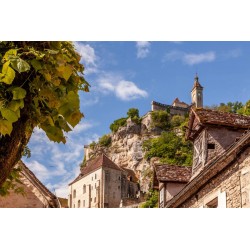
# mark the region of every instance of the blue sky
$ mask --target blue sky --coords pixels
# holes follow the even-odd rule
[[[222,102],[237,101],[245,102],[250,99],[249,95],[250,89],[250,42],[244,42],[75,42],[78,52],[83,56],[81,61],[85,67],[85,78],[91,84],[90,93],[80,92],[81,110],[86,117],[67,135],[68,139],[66,145],[50,142],[42,130],[35,129],[29,144],[32,156],[28,159],[23,159],[26,164],[51,191],[56,190],[57,196],[68,197],[68,183],[79,174],[79,165],[83,159],[83,146],[105,134],[110,132],[109,126],[114,120],[125,116],[128,109],[132,107],[138,108],[142,116],[150,110],[152,100],[169,104],[177,97],[182,101],[190,103],[190,93],[194,80],[195,75],[197,71],[201,84],[204,88],[204,105],[218,104]]]

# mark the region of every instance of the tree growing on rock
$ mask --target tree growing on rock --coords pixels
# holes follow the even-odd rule
[[[33,129],[37,126],[45,131],[46,135],[51,141],[66,143],[65,132],[71,131],[80,121],[83,115],[80,111],[79,98],[78,90],[89,91],[89,85],[83,77],[84,66],[79,63],[80,57],[71,42],[0,42],[0,188],[4,188],[6,181],[12,174],[13,168],[20,159],[31,136]]]

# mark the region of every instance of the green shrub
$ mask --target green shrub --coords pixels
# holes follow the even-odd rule
[[[113,132],[117,132],[119,128],[126,125],[127,118],[122,118],[115,120],[110,126],[110,130]]]
[[[189,166],[192,165],[192,161],[193,151],[191,142],[187,141],[186,142],[184,138],[178,136],[173,132],[162,132],[161,136],[157,138],[150,139],[143,142],[143,149],[146,153],[145,158],[149,160],[153,157],[157,157],[161,158],[161,162],[169,164]]]
[[[130,108],[127,113],[128,117],[135,118],[133,117],[138,117],[139,119],[139,110],[135,108]]]
[[[152,120],[152,125],[153,127],[157,127],[163,129],[163,130],[167,130],[169,129],[171,124],[170,123],[170,116],[168,112],[166,111],[161,110],[157,111],[153,111],[151,114]]]
[[[157,208],[158,206],[158,191],[154,190],[150,190],[147,196],[146,202],[141,205],[141,208]]]
[[[101,146],[108,147],[111,143],[111,136],[109,135],[105,135],[100,138],[99,139],[99,145]]]
[[[185,117],[183,116],[178,115],[174,115],[171,119],[170,124],[172,128],[178,127],[185,121]]]
[[[92,149],[93,150],[97,144],[94,140],[93,142],[89,144],[90,149]]]

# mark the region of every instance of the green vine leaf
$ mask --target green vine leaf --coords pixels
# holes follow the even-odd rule
[[[13,128],[12,126],[12,122],[6,120],[0,119],[0,134],[4,135],[8,134],[9,136],[10,134],[11,133]]]
[[[12,122],[12,123],[17,121],[19,117],[18,116],[15,112],[11,110],[6,108],[1,108],[3,109],[0,109],[3,119],[4,118],[10,122]]]
[[[32,62],[30,62],[33,67],[34,68],[36,72],[42,69],[42,65],[41,64],[38,60],[34,59],[32,60],[30,61]]]
[[[30,65],[25,61],[18,57],[14,57],[16,58],[10,60],[11,62],[12,67],[17,71],[20,73],[25,72],[30,70]]]
[[[0,73],[0,82],[2,82],[8,84],[12,84],[13,81],[15,77],[15,71],[9,66],[10,62],[11,61],[8,61],[3,64],[2,73]]]
[[[12,87],[13,99],[14,100],[24,99],[24,98],[26,95],[26,90],[20,87],[14,87],[13,89]]]

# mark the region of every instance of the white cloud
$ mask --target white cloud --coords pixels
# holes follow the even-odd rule
[[[92,123],[88,122],[84,120],[83,119],[80,123],[75,126],[71,132],[69,132],[69,135],[73,134],[76,135],[93,127],[95,125]]]
[[[99,85],[100,89],[101,92],[105,94],[113,93],[117,96],[116,97],[124,101],[128,101],[140,98],[144,98],[148,96],[148,93],[144,90],[140,89],[134,82],[125,80],[119,75],[115,74],[106,74],[102,76],[97,80],[97,81]]]
[[[176,61],[179,60],[183,62],[185,64],[191,65],[198,64],[205,62],[211,62],[215,60],[216,58],[216,53],[212,51],[203,53],[187,53],[180,51],[171,51],[165,55],[164,60],[172,61]]]
[[[122,80],[124,81],[120,81],[116,87],[115,91],[118,98],[122,99],[123,100],[127,101],[135,99],[142,97],[144,97],[144,98],[148,96],[148,93],[144,90],[138,88],[135,84],[135,83],[128,81]]]
[[[84,44],[77,42],[73,43],[75,44],[76,49],[81,56],[81,61],[80,61],[84,66],[85,67],[84,74],[88,75],[89,74],[97,73],[98,72],[98,68],[97,63],[98,57],[96,56],[94,48],[92,47],[88,44]]]
[[[205,52],[207,53],[193,54],[185,54],[183,58],[184,63],[188,64],[189,65],[199,64],[205,62],[211,62],[215,60],[216,58],[215,52]]]
[[[39,180],[43,182],[48,180],[53,177],[58,176],[64,175],[66,173],[66,169],[65,171],[63,164],[58,163],[57,165],[49,166],[49,169],[39,162],[35,160],[32,161],[27,163],[25,161],[25,163],[30,170],[34,173]]]
[[[150,42],[144,41],[139,41],[141,42],[136,42],[137,52],[137,58],[143,58],[147,57],[147,54],[148,56],[150,49],[149,51],[150,46]]]
[[[98,103],[99,101],[99,97],[95,96],[91,98],[82,98],[80,99],[80,103],[81,107],[93,106],[94,105]]]

